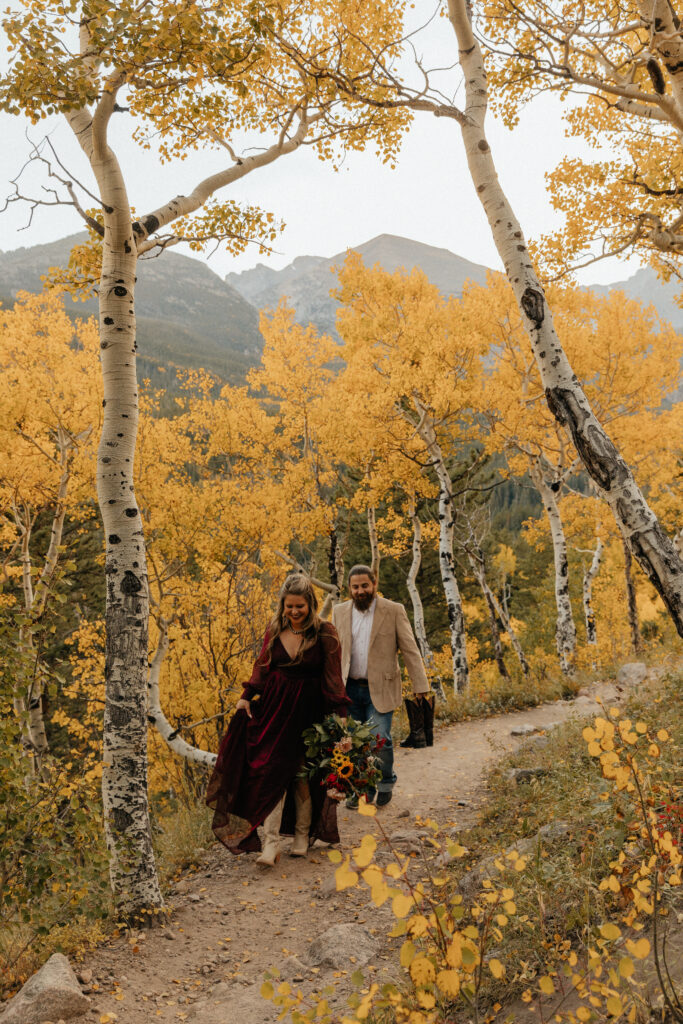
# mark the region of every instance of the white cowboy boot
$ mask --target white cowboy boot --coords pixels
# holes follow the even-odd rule
[[[285,798],[284,794],[263,822],[264,842],[261,854],[256,860],[257,864],[266,867],[273,867],[280,858],[280,828]]]
[[[290,849],[290,856],[306,856],[309,848],[309,835],[312,818],[312,803],[309,791],[304,795],[300,794],[298,787],[294,794],[296,813],[295,835],[293,843]]]

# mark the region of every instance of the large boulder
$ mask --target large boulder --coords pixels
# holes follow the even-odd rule
[[[625,663],[617,672],[617,686],[634,687],[639,685],[646,679],[648,670],[646,664],[642,662]]]
[[[339,969],[348,968],[350,963],[361,966],[369,962],[377,952],[379,947],[377,942],[365,927],[352,923],[344,923],[332,926],[319,936],[313,940],[305,957],[306,963],[311,966],[323,966]]]
[[[71,1020],[85,1014],[90,1006],[90,999],[82,993],[80,986],[67,958],[61,954],[55,952],[37,973],[28,980],[23,987],[6,1005],[4,1012],[0,1014],[0,1024],[40,1024],[47,1020]]]

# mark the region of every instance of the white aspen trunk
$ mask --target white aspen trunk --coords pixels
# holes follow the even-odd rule
[[[494,605],[491,599],[491,592],[487,586],[483,591],[489,613],[490,629],[495,658],[501,678],[509,679],[509,673],[505,664],[502,644]]]
[[[561,670],[566,675],[572,675],[576,650],[576,633],[569,593],[567,545],[562,522],[553,487],[545,478],[540,460],[531,465],[531,476],[540,495],[548,518],[552,540],[555,576],[555,596],[557,612],[556,643]]]
[[[602,539],[598,538],[597,543],[590,566],[584,574],[583,583],[583,604],[587,643],[591,645],[597,645],[597,632],[595,618],[592,603],[592,586],[601,566],[604,547]]]
[[[121,81],[112,76],[111,89],[104,91],[92,119],[86,110],[65,115],[89,160],[98,185],[104,213],[104,231],[99,299],[100,343],[103,384],[103,420],[97,460],[97,494],[105,535],[106,627],[105,694],[102,791],[105,835],[108,849],[111,883],[122,919],[151,923],[149,914],[163,908],[152,843],[148,796],[147,701],[149,589],[142,521],[134,492],[134,463],[138,422],[138,389],[136,371],[136,329],[134,299],[137,252],[126,188],[119,164],[107,141],[107,128]]]
[[[57,492],[48,548],[40,575],[34,589],[32,580],[33,570],[30,548],[32,525],[30,513],[26,512],[25,520],[21,519],[18,507],[14,506],[14,517],[21,534],[22,582],[24,608],[28,622],[21,627],[19,637],[20,646],[24,654],[27,673],[15,686],[14,707],[22,722],[22,744],[33,758],[33,769],[36,774],[44,775],[44,759],[50,753],[43,711],[43,684],[44,672],[40,656],[35,649],[32,627],[45,611],[52,581],[57,567],[67,506],[68,490],[71,472],[71,454],[75,443],[87,435],[89,430],[73,439],[63,428],[58,427],[56,433],[61,473]]]
[[[371,557],[371,567],[377,581],[379,584],[380,554],[376,524],[376,511],[374,506],[368,506],[367,511],[368,532]]]
[[[482,565],[483,559],[479,559],[468,553],[469,559],[478,582],[484,594],[488,604],[502,624],[505,631],[509,635],[510,643],[523,671],[524,675],[528,675],[531,671],[518,637],[510,621],[507,605],[503,606],[489,586]]]
[[[22,591],[24,610],[27,621],[19,630],[20,670],[15,677],[13,685],[13,708],[20,725],[21,747],[31,757],[31,773],[36,774],[40,773],[40,760],[31,735],[29,710],[31,681],[34,671],[35,658],[32,631],[30,627],[30,617],[34,599],[30,545],[32,526],[32,519],[29,511],[25,509],[23,518],[18,505],[13,501],[13,518],[20,535],[20,543],[19,547],[22,570]]]
[[[640,632],[636,598],[636,593],[632,575],[632,557],[627,539],[622,534],[622,545],[624,557],[624,570],[628,620],[631,637],[631,643],[634,654],[639,654],[642,648],[642,641]]]
[[[466,104],[464,114],[455,108],[432,108],[443,115],[455,118],[460,126],[472,180],[487,217],[494,241],[514,293],[529,336],[549,407],[558,422],[570,432],[580,458],[627,537],[632,551],[647,576],[659,592],[679,632],[683,637],[683,563],[646,501],[629,468],[597,419],[563,349],[554,327],[553,316],[529,254],[521,227],[500,184],[485,131],[487,104],[486,72],[481,50],[472,30],[468,0],[448,0],[449,17],[458,41],[460,61],[465,80]]]
[[[417,577],[421,564],[421,548],[422,526],[413,501],[409,507],[409,514],[413,527],[412,558],[406,582],[413,609],[414,630],[417,643],[433,688],[439,699],[445,700],[445,693],[440,675],[436,673],[434,655],[428,640],[425,626],[423,605],[417,584]]]
[[[683,529],[676,534],[674,538],[673,543],[676,551],[681,558],[683,558]]]
[[[499,674],[504,678],[510,678],[505,664],[498,622],[497,612],[492,593],[488,585],[485,574],[483,558],[478,551],[476,557],[468,551],[468,559],[484,596],[489,614],[490,628],[495,660],[498,666]]]
[[[458,692],[464,691],[469,685],[469,669],[467,656],[463,609],[454,566],[453,547],[454,513],[452,483],[436,434],[434,423],[427,410],[418,399],[414,398],[415,407],[420,418],[416,428],[425,445],[439,483],[439,562],[441,578],[447,605],[449,624],[449,634],[452,658],[454,689]]]
[[[209,768],[214,766],[218,755],[193,746],[180,737],[178,730],[174,730],[163,711],[160,696],[160,679],[161,669],[169,648],[168,633],[168,622],[162,618],[158,622],[160,632],[157,648],[150,666],[148,684],[148,720],[156,729],[171,749],[181,757]]]
[[[651,37],[650,50],[661,58],[668,72],[672,96],[679,122],[683,117],[683,38],[681,34],[681,22],[670,0],[639,0],[638,6],[642,23],[649,28]],[[663,92],[667,91],[664,84]]]

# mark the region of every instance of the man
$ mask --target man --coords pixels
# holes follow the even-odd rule
[[[340,638],[343,676],[351,703],[348,714],[358,721],[371,723],[373,729],[385,743],[377,753],[381,762],[382,776],[377,788],[377,807],[389,804],[396,778],[393,768],[393,748],[391,733],[393,711],[402,704],[401,675],[397,657],[399,649],[411,679],[415,696],[426,693],[429,686],[421,657],[405,610],[401,604],[377,596],[377,581],[372,569],[365,565],[355,565],[349,572],[349,589],[351,600],[334,607],[332,619]],[[357,797],[347,800],[347,806],[357,807]]]

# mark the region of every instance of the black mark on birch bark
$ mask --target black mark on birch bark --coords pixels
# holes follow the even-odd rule
[[[138,577],[129,570],[126,570],[121,584],[121,593],[126,595],[138,593],[142,588],[142,584]]]
[[[568,389],[550,388],[545,391],[548,405],[551,411],[561,424],[568,426],[578,453],[591,476],[603,490],[610,491],[614,483],[620,483],[622,475],[622,463],[613,444],[596,423],[590,423],[590,413],[582,407],[574,393]]]
[[[521,298],[521,304],[524,312],[528,319],[533,323],[536,328],[539,328],[543,322],[545,313],[544,308],[544,298],[542,293],[535,289],[527,287]]]

